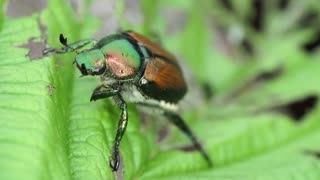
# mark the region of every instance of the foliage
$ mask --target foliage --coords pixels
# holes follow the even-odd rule
[[[213,95],[199,105],[198,109],[187,110],[184,116],[209,153],[214,162],[214,167],[209,169],[199,153],[182,151],[174,148],[189,143],[188,139],[175,128],[167,139],[159,144],[155,142],[158,128],[151,125],[141,124],[139,114],[134,106],[130,106],[130,121],[120,149],[124,162],[124,179],[285,179],[320,179],[320,161],[313,153],[319,152],[320,124],[320,109],[316,103],[300,118],[293,116],[289,104],[310,98],[317,102],[320,91],[320,70],[319,51],[306,47],[317,38],[320,10],[315,1],[291,1],[286,5],[279,5],[277,1],[260,1],[265,3],[262,25],[253,23],[256,17],[251,1],[226,1],[230,5],[217,1],[191,1],[173,0],[155,1],[141,0],[141,9],[144,19],[143,24],[131,24],[126,21],[124,14],[126,10],[124,1],[118,1],[116,14],[123,29],[130,28],[148,35],[158,34],[163,45],[179,56],[195,76],[198,84],[206,84]],[[92,91],[98,84],[97,78],[78,78],[80,74],[71,65],[72,55],[67,55],[31,60],[27,55],[29,50],[20,45],[44,40],[43,36],[47,35],[49,44],[54,47],[59,46],[57,38],[60,33],[67,34],[69,42],[92,36],[99,27],[99,22],[86,7],[81,15],[75,13],[69,4],[62,0],[49,0],[47,8],[39,14],[14,19],[0,15],[0,116],[0,179],[110,179],[119,177],[111,172],[108,162],[111,147],[115,134],[119,111],[107,100],[90,103],[89,99]],[[185,20],[174,33],[170,27],[170,22],[178,23],[175,16],[166,17],[159,14],[169,12],[181,12]],[[317,15],[315,19],[305,19],[311,12]],[[47,28],[46,33],[39,28],[39,22]],[[1,15],[5,5],[4,1],[0,1]],[[306,108],[300,105],[295,111]],[[86,1],[88,7],[92,1]]]

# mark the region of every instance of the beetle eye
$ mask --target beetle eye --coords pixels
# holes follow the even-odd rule
[[[80,67],[78,63],[77,65],[79,69],[83,76],[84,75],[88,75],[88,73],[84,64],[83,65],[82,63]]]

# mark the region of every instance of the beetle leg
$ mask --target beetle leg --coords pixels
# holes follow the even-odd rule
[[[79,49],[91,43],[92,43],[92,47],[93,46],[98,42],[96,40],[92,39],[87,39],[79,41],[78,41],[68,45],[68,47],[65,47],[60,49],[56,48],[47,48],[42,51],[43,55],[47,55],[48,53],[52,53],[61,54],[71,52],[75,50]]]
[[[69,47],[71,47],[71,49],[78,49],[82,48],[87,45],[90,44],[92,44],[92,46],[95,46],[97,42],[96,40],[92,39],[86,39],[82,40],[75,42],[71,44],[69,44]]]
[[[118,106],[121,110],[121,114],[120,119],[118,123],[118,126],[116,136],[114,141],[114,145],[112,149],[112,155],[109,162],[110,166],[111,167],[113,171],[117,171],[117,170],[119,167],[120,160],[119,153],[119,148],[122,137],[126,129],[128,121],[128,113],[127,106],[125,102],[119,94],[114,96],[114,100]]]
[[[108,86],[108,87],[104,85],[99,85],[101,86],[96,87],[91,96],[90,101],[95,101],[100,99],[107,98],[113,96],[114,96],[119,93],[120,89],[115,88]]]
[[[207,162],[209,166],[212,166],[212,162],[209,157],[208,155],[201,145],[198,140],[190,129],[180,116],[178,114],[171,112],[165,111],[164,114],[169,120],[171,122],[175,125],[183,132],[184,132],[193,143],[194,145],[197,149],[202,155]]]

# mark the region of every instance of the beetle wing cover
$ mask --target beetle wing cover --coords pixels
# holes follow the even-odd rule
[[[147,80],[147,83],[141,85],[141,90],[149,97],[154,98],[158,100],[163,100],[167,102],[175,103],[179,101],[186,94],[187,88],[182,72],[179,66],[175,57],[170,53],[165,50],[159,45],[153,42],[144,36],[132,31],[128,31],[124,33],[136,40],[138,44],[143,46],[151,52],[151,56],[146,66],[143,78]]]
[[[151,51],[154,55],[163,57],[168,60],[176,62],[176,58],[170,53],[165,50],[159,45],[158,44],[153,42],[144,36],[132,31],[127,31],[126,34],[127,34],[133,38],[144,46]]]
[[[182,72],[177,63],[169,62],[165,59],[156,57],[150,59],[146,67],[143,78],[147,80],[148,84],[142,85],[142,91],[150,97],[160,100],[164,100],[168,102],[176,103],[184,96],[187,90],[186,84],[184,80]]]

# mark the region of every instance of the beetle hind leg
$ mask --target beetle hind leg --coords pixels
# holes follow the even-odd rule
[[[192,142],[197,149],[202,155],[210,167],[211,165],[212,167],[212,162],[207,153],[202,146],[198,140],[190,129],[187,125],[179,115],[175,113],[166,111],[164,114],[169,120],[171,122],[178,127],[181,131],[185,133]]]

